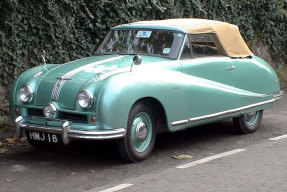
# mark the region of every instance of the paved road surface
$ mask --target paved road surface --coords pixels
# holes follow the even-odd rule
[[[134,164],[126,164],[121,161],[114,142],[78,142],[66,148],[55,148],[43,150],[36,150],[29,146],[23,146],[17,145],[9,148],[7,153],[0,154],[0,192],[15,191],[64,191],[108,191],[111,187],[124,188],[120,191],[252,191],[287,191],[287,138],[275,140],[268,139],[287,134],[287,97],[285,96],[276,106],[265,111],[261,127],[256,133],[245,135],[238,135],[233,131],[232,121],[228,120],[171,134],[163,134],[158,136],[154,152],[150,158],[143,162]],[[171,157],[175,155],[192,155],[192,159],[177,160]],[[176,168],[183,165],[189,168]]]

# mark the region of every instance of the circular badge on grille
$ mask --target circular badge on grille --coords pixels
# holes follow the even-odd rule
[[[49,104],[48,105],[44,107],[43,112],[44,116],[48,118],[55,118],[57,113],[57,109],[55,105],[51,103]]]

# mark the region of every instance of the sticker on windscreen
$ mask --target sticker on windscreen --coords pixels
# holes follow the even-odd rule
[[[169,54],[170,50],[170,48],[164,48],[163,50],[163,54]]]
[[[136,37],[139,38],[149,38],[151,35],[152,31],[138,31]]]

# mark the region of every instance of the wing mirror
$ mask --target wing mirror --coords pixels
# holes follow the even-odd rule
[[[138,65],[140,65],[142,61],[142,59],[140,55],[135,55],[133,58],[133,64]]]
[[[43,64],[46,65],[46,61],[45,56],[46,54],[44,50],[42,48],[40,51],[39,49],[38,55],[41,59]]]
[[[142,62],[142,57],[139,55],[135,55],[133,58],[133,63],[132,63],[130,71],[132,71],[132,66],[135,65],[140,65]]]

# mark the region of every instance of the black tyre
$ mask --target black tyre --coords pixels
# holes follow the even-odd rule
[[[254,112],[245,114],[233,119],[233,122],[236,129],[238,133],[244,134],[251,133],[256,131],[260,125],[262,118],[263,114],[263,110],[262,110]]]
[[[155,125],[155,121],[153,113],[151,109],[147,103],[143,102],[139,102],[134,105],[130,111],[127,126],[126,136],[118,141],[119,150],[121,155],[124,160],[131,162],[138,162],[146,159],[153,149],[156,137]]]

